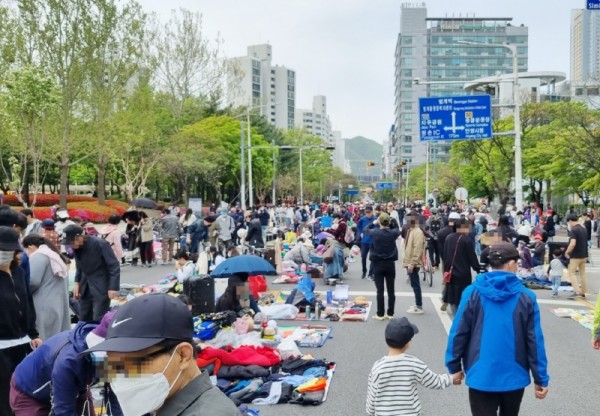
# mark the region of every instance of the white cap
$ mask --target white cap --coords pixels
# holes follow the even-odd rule
[[[455,212],[451,212],[449,215],[449,220],[451,220],[460,219],[461,218],[459,213]]]

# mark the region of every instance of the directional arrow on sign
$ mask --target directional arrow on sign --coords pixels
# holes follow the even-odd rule
[[[456,133],[457,130],[463,130],[466,128],[463,126],[456,126],[456,113],[454,112],[451,113],[452,122],[452,126],[450,127],[448,126],[444,127],[445,132],[446,131],[451,129],[452,133]]]

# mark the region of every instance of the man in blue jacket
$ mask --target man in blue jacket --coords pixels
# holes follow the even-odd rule
[[[94,365],[93,356],[80,354],[86,350],[104,341],[109,324],[115,312],[110,310],[103,318],[100,324],[80,321],[73,330],[59,333],[47,340],[17,366],[11,381],[10,404],[15,416],[47,416],[52,408],[54,416],[71,416],[81,414],[86,402],[92,406],[89,388],[99,378],[101,368]],[[113,393],[109,392],[111,416],[122,415],[120,407]]]
[[[501,415],[509,416],[518,415],[525,387],[530,384],[530,372],[535,384],[535,398],[544,399],[548,392],[547,361],[536,296],[520,282],[516,275],[519,253],[512,243],[501,242],[490,245],[489,260],[492,271],[479,275],[473,284],[463,291],[460,305],[449,335],[446,353],[446,366],[451,374],[464,370],[469,391],[469,399],[472,414],[478,416],[497,415],[498,409]]]
[[[372,244],[372,237],[363,232],[368,226],[374,222],[376,218],[373,214],[373,209],[370,205],[365,208],[365,215],[358,220],[357,225],[357,236],[360,241],[361,253],[362,275],[363,280],[367,275],[367,268],[366,263],[368,254]],[[368,274],[370,279],[372,280],[373,274],[372,265],[370,265]]]

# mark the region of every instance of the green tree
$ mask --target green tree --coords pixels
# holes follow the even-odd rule
[[[48,139],[48,121],[54,114],[60,102],[59,92],[52,78],[46,75],[40,68],[26,66],[12,72],[7,78],[4,86],[6,91],[0,98],[5,104],[6,112],[5,116],[10,117],[15,127],[14,131],[15,135],[9,139],[18,162],[19,170],[23,177],[12,177],[17,186],[16,193],[21,204],[25,207],[29,206],[30,190],[33,194],[32,206],[35,206],[37,194],[41,192],[41,175],[40,167]]]

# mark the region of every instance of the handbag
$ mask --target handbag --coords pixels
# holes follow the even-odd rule
[[[451,266],[449,271],[444,272],[443,277],[443,281],[446,283],[450,283],[452,278],[452,274],[453,268],[454,263],[458,248],[461,237],[462,239],[462,234],[458,239],[456,245],[454,254],[452,260]]]
[[[329,264],[333,263],[334,251],[334,244],[331,244],[330,247],[327,248],[323,255],[323,261],[328,264]]]

